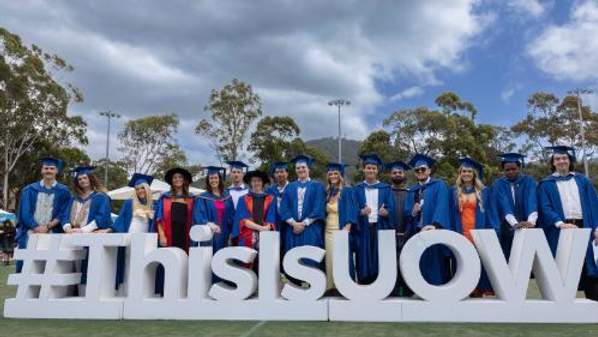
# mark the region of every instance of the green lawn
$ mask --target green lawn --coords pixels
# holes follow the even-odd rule
[[[365,336],[369,337],[404,336],[440,336],[444,337],[459,336],[531,336],[547,337],[552,336],[566,337],[598,336],[598,325],[523,324],[439,324],[417,323],[348,323],[326,322],[251,322],[199,321],[101,321],[79,320],[29,320],[0,318],[0,337],[21,336],[41,337],[46,336],[68,337],[73,336],[142,336],[146,337],[157,336],[161,337],[174,336],[274,336],[278,337],[297,336],[319,337],[324,336]],[[6,267],[0,265],[0,308],[3,308],[3,299],[14,295],[14,288],[6,286],[6,278],[14,269],[14,265]],[[533,285],[530,290],[530,297],[538,296],[537,290]]]

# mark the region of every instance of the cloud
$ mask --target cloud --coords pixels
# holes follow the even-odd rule
[[[537,18],[543,15],[547,12],[548,8],[552,6],[552,4],[547,3],[536,0],[511,0],[506,4],[517,12],[522,13]]]
[[[416,97],[421,95],[424,93],[424,89],[418,86],[412,86],[390,97],[390,101],[395,101]]]
[[[573,6],[568,22],[562,25],[548,25],[530,44],[527,49],[527,53],[533,60],[538,68],[544,72],[560,80],[572,80],[581,81],[598,79],[598,38],[598,4],[594,1],[585,1]]]
[[[512,97],[515,92],[515,88],[511,87],[507,88],[505,88],[501,93],[501,99],[505,102],[509,102],[511,97]]]
[[[86,102],[72,107],[71,112],[82,115],[89,121],[90,144],[87,150],[93,158],[103,157],[105,124],[96,116],[98,111],[110,109],[124,115],[117,125],[122,125],[126,120],[159,113],[177,113],[183,122],[177,138],[192,161],[208,163],[214,160],[206,141],[193,134],[193,128],[199,119],[207,116],[203,110],[211,88],[220,88],[235,77],[250,83],[263,100],[265,113],[269,115],[290,115],[297,121],[305,138],[328,136],[336,123],[336,112],[326,104],[332,98],[345,97],[351,99],[352,105],[343,111],[343,130],[353,138],[362,138],[382,120],[375,117],[376,108],[386,100],[378,84],[385,81],[400,85],[406,77],[424,85],[438,83],[437,72],[461,68],[464,53],[485,28],[491,15],[480,13],[478,0],[386,1],[211,1],[170,1],[167,6],[161,1],[126,2],[116,1],[55,1],[50,3],[44,1],[0,2],[0,25],[22,36],[27,43],[34,43],[61,56],[76,68],[66,78],[84,91]],[[112,138],[112,153],[116,154],[116,139]],[[418,95],[416,88],[404,95]]]

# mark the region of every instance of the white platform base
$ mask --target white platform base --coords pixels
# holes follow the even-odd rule
[[[227,302],[208,300],[200,302],[183,300],[165,303],[159,299],[147,299],[139,303],[125,303],[123,319],[158,319],[191,320],[265,320],[274,321],[278,320],[291,321],[328,321],[328,300],[324,299],[313,302],[303,303],[281,299],[274,301],[260,301],[256,299],[251,299],[239,302]]]
[[[53,319],[101,319],[118,320],[123,318],[123,299],[116,298],[97,302],[91,302],[82,297],[66,297],[68,298],[50,299],[46,301],[41,301],[36,299],[17,301],[13,298],[5,300],[4,307],[4,317],[9,318]]]
[[[598,323],[598,302],[585,299],[576,299],[573,303],[563,304],[541,300],[528,300],[522,303],[515,304],[493,299],[469,299],[451,304],[443,304],[427,302],[422,300],[392,298],[378,302],[357,302],[336,298],[329,300],[329,321],[358,321],[381,322],[461,322],[465,323],[474,322],[497,323]]]

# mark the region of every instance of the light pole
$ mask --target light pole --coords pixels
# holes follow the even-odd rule
[[[350,100],[346,99],[335,99],[337,100],[332,100],[328,102],[329,107],[330,106],[337,106],[338,108],[338,162],[340,163],[342,162],[342,158],[341,151],[342,147],[341,142],[342,144],[341,137],[341,108],[343,105],[347,105],[347,106],[351,104]]]
[[[570,95],[575,95],[577,99],[577,106],[579,117],[580,128],[581,144],[583,151],[583,155],[582,159],[585,173],[586,177],[590,178],[589,171],[589,162],[586,154],[587,146],[585,136],[585,131],[583,115],[582,111],[581,96],[583,94],[590,94],[594,92],[592,89],[586,89],[576,88],[572,90],[566,92]]]
[[[105,166],[104,185],[108,187],[108,175],[109,155],[110,133],[111,119],[114,118],[120,118],[121,116],[120,114],[114,113],[110,111],[107,111],[103,112],[99,112],[100,116],[106,117],[108,121],[107,126],[106,147]]]

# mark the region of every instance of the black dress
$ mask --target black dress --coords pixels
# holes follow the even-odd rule
[[[187,203],[179,202],[173,202],[171,210],[171,230],[172,246],[185,250],[187,242],[187,237],[188,233],[186,232],[187,220]]]

